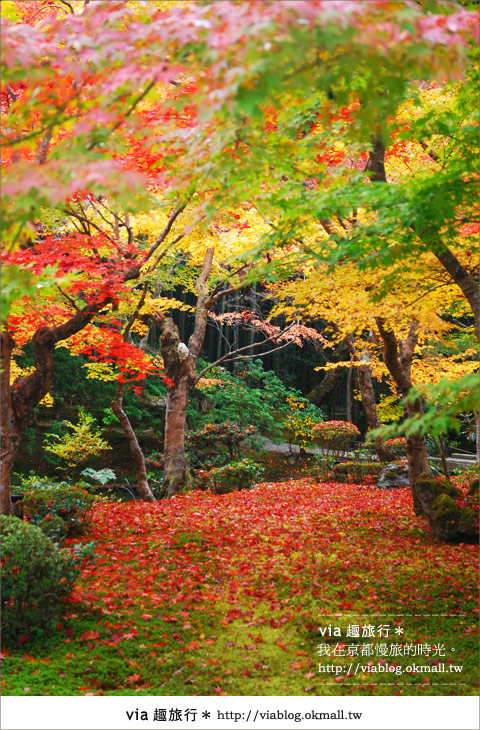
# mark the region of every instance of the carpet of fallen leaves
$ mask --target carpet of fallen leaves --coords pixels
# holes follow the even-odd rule
[[[246,695],[353,694],[468,694],[476,689],[475,637],[477,622],[477,546],[444,544],[430,536],[424,520],[413,515],[410,489],[380,490],[370,486],[316,483],[306,478],[294,481],[258,484],[254,489],[219,496],[197,491],[158,503],[97,503],[88,538],[96,541],[96,560],[86,568],[49,644],[16,651],[6,658],[5,694],[242,694]],[[466,665],[461,679],[454,684],[448,676],[417,673],[380,680],[367,674],[345,672],[338,678],[318,672],[318,662],[333,661],[317,655],[319,642],[339,643],[339,638],[321,638],[317,627],[340,626],[344,637],[348,624],[390,625],[391,637],[372,641],[432,644],[447,643],[447,659]],[[387,658],[390,664],[412,663],[412,658]],[[342,655],[333,662],[347,665],[352,659]],[[403,627],[403,638],[393,638],[395,627]],[[417,663],[426,664],[433,658],[416,658]],[[24,680],[26,664],[31,676]]]

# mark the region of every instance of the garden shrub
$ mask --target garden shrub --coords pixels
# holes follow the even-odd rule
[[[79,570],[79,561],[70,551],[59,549],[39,527],[21,520],[16,517],[0,515],[0,531],[2,542],[1,577],[2,631],[3,642],[15,643],[19,640],[37,635],[50,628],[55,618],[58,603],[70,593]]]
[[[25,492],[21,505],[24,517],[33,524],[43,523],[50,520],[55,516],[60,517],[65,523],[67,530],[67,535],[81,534],[90,521],[90,511],[94,498],[88,491],[79,486],[72,485],[66,482],[52,483],[45,479],[32,478],[24,481]]]
[[[367,462],[352,461],[350,462],[344,462],[333,466],[333,476],[338,481],[348,481],[354,483],[361,483],[367,477],[373,475],[378,475],[387,465],[387,463],[375,461]]]
[[[478,495],[480,483],[478,477],[475,477],[470,483],[468,489],[468,494],[473,497],[476,493]]]
[[[67,535],[68,528],[64,520],[58,515],[53,515],[47,514],[46,517],[38,521],[32,523],[42,530],[43,533],[52,540],[55,544],[60,545],[63,543]]]
[[[406,437],[395,437],[387,440],[384,445],[393,453],[395,457],[399,458],[401,457],[405,457],[406,453]]]
[[[301,397],[300,393],[285,386],[273,371],[265,371],[261,360],[251,361],[233,375],[223,368],[216,367],[209,372],[207,377],[200,380],[197,388],[208,397],[211,408],[208,413],[200,415],[189,410],[189,421],[196,427],[207,423],[237,422],[241,420],[242,424],[251,424],[262,434],[274,439],[281,438],[285,420],[288,416],[290,409],[287,399],[293,397],[302,400],[315,416],[315,420],[320,420],[324,417],[321,410]]]
[[[247,458],[240,461],[234,461],[224,466],[213,469],[209,472],[207,485],[217,494],[223,494],[242,489],[248,489],[254,486],[259,480],[263,474],[264,468],[250,459]]]
[[[187,441],[190,447],[196,451],[217,452],[218,454],[219,447],[225,447],[231,460],[235,455],[239,455],[239,447],[241,442],[256,432],[255,426],[243,426],[235,422],[227,422],[220,424],[209,423],[204,425],[202,429],[191,432],[187,435]]]
[[[284,430],[285,436],[290,444],[294,444],[300,447],[301,452],[304,452],[305,448],[311,445],[315,438],[314,428],[322,417],[320,410],[305,399],[297,396],[287,396],[286,400],[289,406],[290,411],[284,423]]]
[[[78,422],[74,424],[66,420],[61,422],[62,435],[58,434],[55,429],[46,435],[44,446],[45,451],[54,455],[65,462],[71,468],[77,466],[91,457],[100,455],[106,450],[111,449],[110,445],[102,436],[101,428],[97,426],[96,421],[93,416],[80,406],[78,410]]]
[[[323,482],[329,481],[334,479],[333,468],[336,462],[334,456],[323,454],[314,454],[314,462],[312,470],[312,475],[317,479]]]
[[[318,423],[313,426],[313,431],[316,440],[321,447],[331,452],[333,456],[337,457],[344,456],[348,450],[353,439],[360,437],[360,431],[353,423],[346,421],[324,421]]]

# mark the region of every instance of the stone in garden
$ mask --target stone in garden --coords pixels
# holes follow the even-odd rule
[[[409,485],[408,468],[406,465],[393,463],[387,465],[385,469],[379,474],[377,485],[378,488],[388,488],[401,487]]]

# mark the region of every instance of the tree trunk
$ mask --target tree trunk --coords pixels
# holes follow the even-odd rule
[[[10,385],[11,356],[15,343],[8,331],[6,322],[1,337],[1,443],[2,464],[1,471],[1,511],[5,514],[12,514],[13,510],[11,499],[11,475],[16,455],[30,415],[34,408],[50,389],[53,378],[53,365],[52,350],[55,343],[59,339],[58,332],[63,332],[63,326],[52,328],[43,326],[38,329],[32,340],[35,358],[35,370],[31,374],[18,378]]]
[[[0,506],[2,514],[13,514],[13,508],[11,497],[11,473],[19,441],[12,405],[12,398],[10,384],[10,371],[11,355],[14,344],[13,340],[5,329],[1,336],[1,369],[0,373],[1,393],[1,483]]]
[[[480,466],[480,408],[477,412],[476,417],[476,457],[477,465]]]
[[[119,420],[133,457],[136,469],[137,486],[141,496],[144,501],[156,501],[148,482],[144,456],[135,433],[123,408],[123,403],[124,383],[119,382],[117,386],[115,397],[111,404],[112,410]]]
[[[346,409],[347,415],[346,417],[348,422],[352,422],[352,367],[348,368],[346,386]]]
[[[413,352],[418,340],[418,328],[416,320],[412,322],[407,336],[404,340],[398,342],[394,332],[387,327],[383,319],[377,317],[376,322],[384,347],[384,362],[398,388],[403,396],[407,396],[412,388],[411,373],[411,365]],[[417,484],[422,477],[431,473],[428,461],[425,436],[411,435],[407,437],[406,449],[410,483],[415,514],[420,515],[428,512],[428,505],[421,499],[417,489]],[[420,398],[407,403],[407,416],[411,417],[424,415]]]
[[[191,388],[191,378],[186,374],[179,373],[174,386],[169,386],[167,390],[167,402],[165,428],[164,457],[165,462],[164,469],[164,479],[163,492],[164,496],[171,496],[190,487],[191,483],[191,478],[189,469],[188,456],[185,452],[185,433],[186,417],[189,393]]]
[[[186,416],[189,393],[195,382],[195,366],[185,345],[180,340],[178,328],[171,318],[166,317],[156,320],[160,330],[160,347],[165,369],[165,374],[171,383],[167,387],[164,445],[164,476],[162,496],[171,496],[189,487],[191,483],[188,461],[185,451],[185,438]]]
[[[359,388],[369,430],[374,430],[381,426],[378,414],[375,395],[369,362],[370,358],[369,353],[363,353],[360,357],[354,344],[354,339],[352,335],[348,335],[346,340],[352,359],[356,361],[365,363],[357,367]],[[377,455],[380,461],[392,461],[394,457],[392,453],[383,443],[381,438],[377,438],[374,442]]]
[[[185,436],[186,416],[189,393],[196,383],[196,364],[205,336],[208,312],[214,300],[208,297],[207,279],[210,272],[213,258],[213,249],[209,248],[206,252],[201,272],[195,284],[197,300],[194,331],[189,340],[188,347],[180,341],[178,328],[172,319],[165,317],[156,319],[161,332],[160,345],[166,375],[170,382],[167,388],[167,395],[164,448],[164,475],[163,496],[171,496],[189,487],[191,483],[187,454],[185,452]]]
[[[381,425],[378,414],[370,367],[367,365],[362,365],[357,368],[359,387],[362,400],[362,404],[365,410],[367,423],[369,430],[379,429]],[[374,442],[376,451],[379,461],[387,462],[393,460],[394,456],[392,452],[384,445],[381,438],[377,438]]]
[[[316,405],[320,405],[327,396],[336,386],[341,370],[341,366],[336,369],[327,371],[321,383],[315,386],[306,396],[309,401]],[[335,349],[332,358],[334,362],[344,358],[348,350],[345,340],[342,340]]]
[[[424,436],[411,435],[406,438],[406,451],[410,483],[412,494],[415,514],[419,515],[424,514],[428,514],[430,505],[426,504],[418,490],[417,486],[420,479],[431,473],[426,448],[426,441]],[[407,413],[410,418],[416,415],[423,416],[423,410],[421,402],[418,398],[414,403],[407,404]]]
[[[430,250],[461,291],[471,308],[474,318],[476,336],[480,342],[480,290],[475,276],[464,268],[453,252],[444,242],[437,231],[431,226],[426,226],[420,230],[412,224],[412,228],[426,247]],[[365,170],[369,172],[372,181],[387,183],[384,164],[385,158],[385,145],[379,136],[373,136],[371,148]]]

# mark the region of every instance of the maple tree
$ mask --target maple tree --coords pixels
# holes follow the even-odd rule
[[[287,261],[270,253],[301,239],[312,217],[326,227],[334,215],[345,225],[352,218],[346,235],[335,235],[313,255],[337,262],[344,254],[381,262],[408,255],[419,240],[442,264],[468,299],[478,325],[478,304],[472,267],[462,265],[451,243],[460,224],[469,224],[473,208],[471,163],[473,126],[467,93],[453,86],[455,118],[450,129],[462,128],[461,143],[453,151],[431,135],[436,122],[445,124],[446,112],[426,108],[407,132],[425,146],[433,164],[412,184],[385,185],[384,152],[398,128],[397,113],[419,79],[459,74],[469,52],[467,40],[476,21],[474,14],[455,5],[423,7],[397,2],[299,2],[205,3],[160,3],[98,2],[60,4],[42,2],[33,17],[27,3],[16,4],[2,21],[4,79],[2,90],[4,165],[7,179],[4,188],[5,266],[11,282],[7,288],[7,306],[14,285],[24,293],[25,318],[18,316],[18,298],[2,331],[3,384],[4,510],[11,510],[8,493],[9,472],[30,411],[49,390],[52,376],[52,347],[66,339],[71,340],[95,321],[102,333],[90,350],[118,351],[121,379],[136,378],[149,367],[142,352],[130,346],[116,326],[108,324],[115,308],[131,297],[131,286],[165,255],[169,242],[185,238],[189,231],[176,227],[177,219],[190,209],[189,226],[214,221],[226,206],[237,206],[247,200],[256,207],[268,230],[252,236],[263,270],[251,266],[250,277],[291,274]],[[96,206],[104,195],[123,211],[162,209],[169,217],[148,249],[128,234],[129,223],[116,212],[114,234],[94,226],[86,203]],[[9,386],[9,364],[14,343],[19,344],[30,336],[36,355],[35,370]],[[79,231],[42,236],[38,223],[44,207],[66,210]],[[206,248],[200,249],[199,300],[209,301],[205,288],[210,266]],[[207,308],[199,309],[197,334],[190,349],[194,360],[200,349]],[[428,196],[431,186],[442,195],[441,214],[433,215]],[[175,332],[163,317],[165,344],[175,342]],[[424,218],[412,227],[412,210],[420,209]],[[305,58],[298,57],[297,47],[309,49]],[[445,192],[454,183],[453,203]],[[438,167],[440,153],[450,162]],[[359,207],[371,214],[356,218]],[[39,284],[47,296],[39,303]]]
[[[245,287],[245,280],[234,271],[228,273],[229,286],[224,286],[224,274],[216,284],[208,280],[212,267],[215,249],[210,247],[206,249],[200,273],[195,282],[196,299],[194,328],[187,345],[180,341],[178,327],[171,317],[153,317],[160,334],[160,349],[168,381],[166,403],[164,451],[165,461],[163,487],[164,494],[170,496],[190,486],[190,476],[185,444],[186,417],[189,394],[208,372],[222,363],[262,356],[294,342],[300,344],[309,339],[325,344],[327,340],[314,330],[293,322],[284,328],[279,328],[261,320],[256,313],[243,310],[236,315],[247,320],[254,329],[263,335],[261,340],[248,346],[231,349],[216,361],[207,365],[197,372],[197,362],[204,340],[209,313],[215,304],[230,293]],[[233,319],[235,315],[212,315],[217,320]]]
[[[278,310],[305,316],[320,316],[332,326],[334,341],[347,342],[351,353],[351,360],[330,363],[322,369],[332,370],[342,366],[353,367],[360,370],[359,385],[370,429],[375,430],[380,426],[372,383],[372,373],[379,379],[390,376],[394,391],[404,397],[409,395],[413,386],[438,381],[444,376],[455,378],[479,370],[475,349],[454,351],[450,358],[444,356],[440,359],[431,354],[432,344],[436,337],[444,340],[458,328],[450,316],[453,311],[464,312],[466,305],[456,286],[446,278],[439,267],[430,266],[420,282],[416,274],[406,271],[398,264],[393,265],[394,273],[385,267],[381,273],[375,270],[360,271],[355,263],[345,261],[337,265],[334,272],[329,273],[327,265],[303,268],[304,277],[276,287],[283,300],[278,306]],[[416,431],[408,434],[406,449],[414,506],[418,514],[431,514],[431,504],[415,486],[423,474],[430,474],[425,436],[422,432]],[[421,417],[423,413],[422,397],[418,396],[407,401],[406,408],[409,417]],[[377,293],[386,274],[392,282],[390,292],[379,300]],[[375,439],[381,461],[381,450],[389,451],[378,434]]]
[[[246,163],[238,155],[236,161],[250,191],[255,184],[252,174],[273,175],[278,184],[263,183],[252,191],[257,207],[271,223],[272,232],[262,249],[277,246],[303,248],[306,260],[315,260],[315,271],[325,258],[335,267],[345,256],[366,268],[382,265],[382,283],[377,286],[378,299],[393,285],[392,276],[384,270],[393,260],[415,272],[420,284],[426,273],[417,264],[430,266],[434,256],[470,306],[478,338],[479,312],[478,265],[472,254],[472,237],[478,230],[476,186],[477,126],[474,93],[468,94],[476,79],[476,67],[470,62],[466,83],[443,86],[446,103],[439,105],[436,93],[410,76],[410,87],[406,75],[404,91],[410,95],[409,105],[395,96],[395,75],[389,67],[390,58],[380,63],[373,87],[365,83],[370,70],[357,61],[360,77],[327,78],[330,85],[325,95],[319,75],[328,67],[328,52],[324,55],[325,64],[306,63],[301,72],[311,88],[320,89],[318,97],[306,106],[284,76],[273,90],[269,84],[270,59],[265,59],[259,82],[257,78],[251,94],[248,124],[237,124],[235,132],[246,154]],[[403,396],[411,390],[410,363],[418,335],[415,320],[400,347],[402,355],[398,357],[399,344],[390,326],[376,317],[377,328],[384,344],[385,360]],[[407,442],[411,484],[429,470],[423,434],[411,433]],[[426,17],[429,28],[457,28],[477,25],[475,17],[461,11],[457,14]],[[326,241],[308,238],[314,220],[329,233]],[[386,151],[406,164],[386,176]],[[407,408],[411,416],[422,416],[419,397],[409,400]],[[435,42],[448,47],[450,41],[442,39],[434,31]],[[288,47],[284,55],[295,64],[295,56]],[[391,77],[383,82],[381,75],[388,68]],[[236,99],[238,109],[248,101]],[[268,124],[271,135],[264,135],[263,130]],[[338,112],[334,102],[345,104]],[[281,109],[279,99],[286,101]]]

